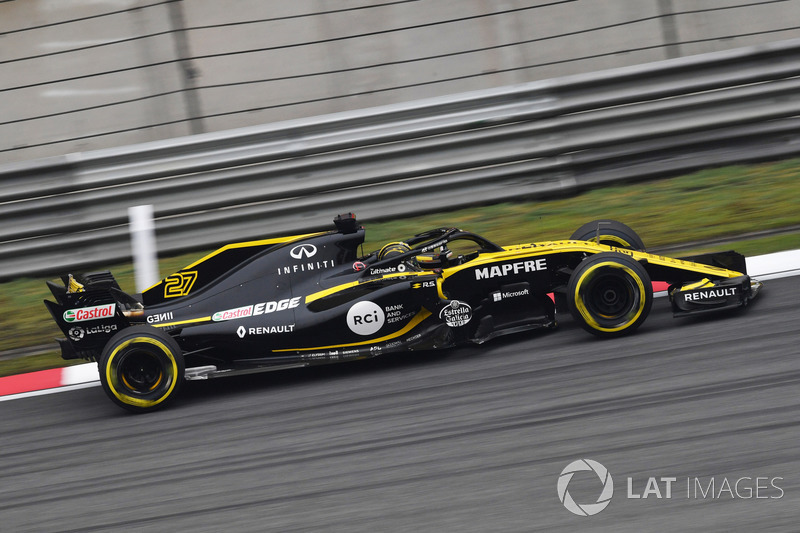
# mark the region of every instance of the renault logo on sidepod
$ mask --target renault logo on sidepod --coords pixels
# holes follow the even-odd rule
[[[290,256],[295,259],[309,258],[313,257],[317,253],[317,249],[314,245],[310,244],[304,244],[293,247],[290,251]]]

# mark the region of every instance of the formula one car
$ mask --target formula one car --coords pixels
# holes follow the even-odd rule
[[[337,216],[331,231],[227,245],[164,279],[138,296],[123,292],[109,271],[64,278],[64,285],[47,282],[57,302],[44,302],[66,337],[59,340],[63,359],[81,358],[98,363],[102,386],[111,400],[130,411],[143,412],[162,407],[175,397],[184,379],[199,379],[360,359],[390,352],[444,348],[466,343],[482,343],[498,335],[539,328],[556,328],[556,302],[589,332],[604,338],[630,334],[647,318],[653,299],[652,279],[669,282],[669,298],[675,316],[742,307],[755,297],[762,284],[747,277],[743,255],[727,252],[677,259],[646,253],[641,239],[627,225],[606,219],[582,225],[568,240],[502,247],[478,235],[455,228],[433,229],[367,254],[359,253],[366,233],[352,214]]]

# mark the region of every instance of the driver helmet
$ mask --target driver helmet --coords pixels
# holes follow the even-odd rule
[[[418,255],[417,260],[420,266],[425,269],[435,269],[446,268],[449,264],[449,262],[453,254],[451,250],[445,248],[437,252],[428,254]]]
[[[378,253],[378,259],[381,260],[397,255],[401,255],[410,251],[411,249],[409,245],[403,242],[392,242],[385,245]]]

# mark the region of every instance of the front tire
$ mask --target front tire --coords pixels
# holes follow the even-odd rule
[[[628,226],[618,221],[607,219],[600,219],[584,224],[571,235],[570,240],[577,240],[593,242],[619,248],[640,251],[646,251],[645,246],[642,240],[635,231]]]
[[[100,379],[103,389],[112,401],[123,408],[136,413],[149,412],[163,407],[176,397],[182,383],[185,369],[182,352],[176,341],[166,333],[151,326],[138,325],[124,329],[113,336],[105,346],[98,362]]]
[[[585,258],[572,273],[568,286],[567,297],[571,314],[586,331],[601,337],[617,337],[631,333],[642,324],[650,312],[653,297],[652,284],[648,274],[642,265],[629,256],[616,252],[604,252]]]

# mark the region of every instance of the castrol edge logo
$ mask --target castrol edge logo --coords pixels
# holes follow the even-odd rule
[[[66,310],[63,315],[63,320],[69,323],[88,321],[113,317],[115,315],[116,303],[111,303],[111,304],[75,309]]]
[[[212,315],[212,321],[217,322],[225,321],[255,316],[272,313],[278,311],[297,308],[300,303],[301,297],[294,297],[294,298],[275,301],[264,302],[253,305],[250,305],[217,312]]]

